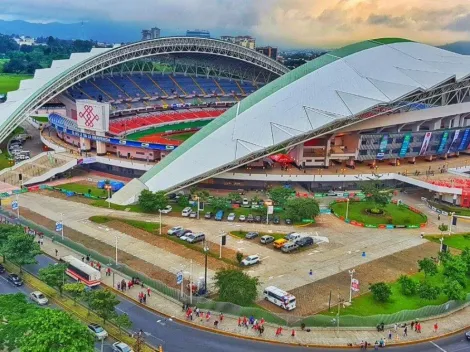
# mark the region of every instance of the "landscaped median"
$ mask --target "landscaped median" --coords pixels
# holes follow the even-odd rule
[[[427,218],[422,212],[417,209],[402,203],[398,204],[395,200],[382,207],[377,208],[377,205],[366,198],[362,200],[354,199],[343,199],[337,200],[330,204],[331,209],[333,214],[340,219],[355,226],[370,228],[392,229],[397,228],[421,228],[426,226]]]
[[[102,319],[93,312],[88,310],[88,308],[78,303],[76,305],[71,298],[64,296],[60,298],[58,291],[52,288],[31,274],[24,271],[24,268],[21,276],[26,283],[32,288],[41,292],[45,295],[52,301],[64,310],[72,314],[85,324],[97,323],[103,326],[108,332],[111,337],[119,341],[122,341],[133,347],[136,343],[136,340],[124,332],[121,332],[117,326],[109,322],[103,324]],[[18,272],[19,270],[17,266],[9,262],[2,263],[9,272]],[[153,351],[155,350],[146,345],[144,345],[142,351]]]

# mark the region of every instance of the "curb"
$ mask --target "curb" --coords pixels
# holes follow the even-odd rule
[[[192,328],[212,333],[240,339],[249,340],[268,344],[285,345],[293,347],[323,348],[326,349],[357,349],[359,346],[331,345],[307,344],[286,342],[267,339],[263,339],[255,337],[242,335],[195,324],[187,321],[178,317],[168,315],[153,308],[143,304],[117,290],[116,289],[105,284],[101,283],[106,288],[131,301],[138,306],[149,311],[171,319]],[[387,346],[392,346],[394,347],[419,344],[455,335],[464,331],[470,328],[469,326],[440,335],[438,335],[420,340],[415,340],[407,342],[391,343],[387,343]]]

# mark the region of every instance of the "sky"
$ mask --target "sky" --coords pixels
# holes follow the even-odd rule
[[[259,43],[276,45],[287,48],[320,47],[331,48],[366,39],[382,37],[400,37],[432,44],[441,44],[470,39],[470,0],[132,0],[1,0],[0,19],[11,20],[18,19],[37,22],[51,22],[108,21],[141,24],[142,28],[157,26],[162,29],[162,34],[184,33],[188,29],[207,29],[216,35],[246,34],[254,36]]]

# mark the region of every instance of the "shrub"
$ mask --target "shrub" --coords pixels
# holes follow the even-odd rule
[[[379,302],[383,303],[387,302],[390,298],[391,294],[392,294],[390,286],[383,282],[381,282],[370,285],[369,289],[370,289],[375,300]]]
[[[417,290],[417,283],[414,281],[409,277],[405,275],[401,275],[399,279],[398,280],[399,285],[400,283],[401,291],[405,296],[410,296],[415,294]]]
[[[239,264],[241,264],[241,263],[243,259],[243,255],[244,257],[243,253],[238,251],[236,254],[236,259]]]

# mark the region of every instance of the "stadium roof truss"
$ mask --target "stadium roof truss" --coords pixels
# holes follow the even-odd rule
[[[8,94],[6,103],[0,104],[0,141],[4,140],[30,113],[75,84],[111,67],[135,60],[160,55],[165,55],[175,53],[197,53],[229,58],[254,66],[278,76],[287,73],[288,69],[278,62],[258,52],[227,42],[212,39],[185,37],[168,37],[134,43],[116,47],[112,49],[104,49],[94,48],[90,53],[76,53],[71,55],[70,59],[64,60],[55,60],[50,68],[37,70],[32,79],[22,81],[18,90]]]
[[[417,108],[417,103],[426,104],[426,108],[462,103],[468,96],[470,85],[470,58],[430,46],[398,38],[384,38],[357,43],[328,53],[284,75],[256,91],[199,131],[139,179],[149,190],[178,190],[263,157],[296,145],[308,140],[383,114],[411,111]]]

